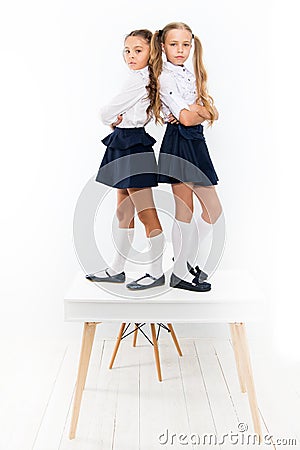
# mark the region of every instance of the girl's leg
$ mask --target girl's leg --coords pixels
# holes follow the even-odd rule
[[[191,226],[190,224],[193,214],[193,192],[190,186],[183,183],[172,184],[172,189],[175,201],[175,218],[172,230],[172,240],[174,255],[174,264],[173,273],[180,279],[191,283],[194,277],[189,272],[187,268],[187,261],[189,257],[190,230]]]
[[[157,213],[154,202],[152,190],[151,188],[129,188],[128,191],[132,202],[136,209],[139,218],[144,225],[147,237],[153,237],[162,233],[162,229]]]
[[[207,291],[211,288],[210,284],[205,282],[200,283],[196,277],[189,272],[187,263],[190,255],[190,243],[191,221],[193,213],[193,192],[191,186],[181,183],[172,186],[176,206],[175,219],[172,231],[172,240],[174,252],[174,266],[172,276],[171,274],[170,286],[183,289],[200,292]]]
[[[186,223],[190,223],[193,215],[193,193],[192,189],[189,185],[182,183],[174,184],[173,183],[172,187],[175,203],[175,216],[176,220]]]
[[[200,218],[197,222],[196,226],[192,227],[191,231],[190,252],[190,257],[189,261],[192,266],[198,265],[202,270],[205,264],[206,267],[206,271],[210,272],[214,270],[221,256],[224,244],[225,232],[225,223],[221,203],[217,194],[215,186],[194,186],[193,190],[202,207],[202,213]],[[212,234],[214,231],[214,250],[211,256],[209,265],[207,259],[211,245],[209,241]],[[206,248],[208,244],[210,244],[208,248]]]
[[[220,216],[222,212],[222,207],[216,191],[215,186],[194,186],[193,189],[202,206],[202,212],[201,217],[205,222],[210,224],[214,224]]]
[[[113,233],[115,249],[114,257],[111,265],[106,269],[99,271],[92,275],[88,275],[87,277],[90,281],[101,282],[107,281],[112,282],[124,282],[125,280],[124,267],[132,244],[134,232],[134,218],[135,208],[127,189],[117,189],[117,208],[116,213],[118,221],[118,228]]]
[[[119,224],[119,228],[134,228],[134,220],[135,208],[130,197],[130,195],[127,189],[117,189],[117,208],[116,213],[118,220]]]
[[[164,236],[162,232],[162,228],[158,217],[153,198],[152,188],[130,188],[128,190],[131,200],[135,207],[139,218],[143,224],[145,228],[146,235],[149,241],[149,257],[151,264],[150,275],[156,279],[163,277],[162,261],[164,244]],[[140,284],[149,286],[153,283],[153,279],[150,278],[142,280]]]
[[[110,275],[115,275],[124,271],[124,268],[131,248],[134,235],[134,219],[135,207],[131,200],[129,193],[126,189],[117,189],[117,206],[116,215],[118,219],[118,228],[113,232],[113,237],[116,250],[115,252],[113,261],[108,271]]]

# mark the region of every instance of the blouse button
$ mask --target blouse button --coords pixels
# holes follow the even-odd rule
[[[170,96],[172,93],[173,92],[170,92]]]

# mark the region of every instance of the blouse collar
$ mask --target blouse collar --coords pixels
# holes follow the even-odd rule
[[[166,61],[164,63],[164,67],[169,70],[176,73],[183,74],[187,71],[187,68],[183,65],[177,65],[170,63],[172,62]]]
[[[149,73],[148,70],[148,64],[147,66],[141,69],[136,70],[130,69],[132,72],[141,73],[143,75],[145,75]]]
[[[141,75],[144,80],[148,80],[149,76],[148,64],[147,66],[141,69],[135,70],[131,69],[129,70],[133,73],[139,73]]]

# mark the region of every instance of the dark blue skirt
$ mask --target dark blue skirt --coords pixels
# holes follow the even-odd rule
[[[116,128],[112,133],[105,137],[102,141],[107,147],[96,178],[97,181],[106,185],[120,189],[152,187],[158,185],[157,174],[157,163],[152,146],[157,141],[145,131],[144,127],[140,128]]]
[[[203,125],[199,125],[186,127],[180,124],[168,124],[161,146],[158,164],[158,168],[159,174],[158,181],[162,183],[169,183],[171,184],[183,182],[206,186],[218,184],[218,177],[210,157],[203,132]]]

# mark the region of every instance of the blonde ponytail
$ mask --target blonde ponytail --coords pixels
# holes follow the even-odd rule
[[[149,65],[151,66],[151,71],[153,78],[153,87],[155,84],[155,99],[152,106],[156,122],[162,123],[162,119],[160,114],[162,105],[159,94],[159,77],[162,71],[163,64],[162,55],[162,45],[165,41],[166,34],[173,29],[184,29],[190,32],[192,37],[194,40],[194,47],[193,62],[196,81],[197,98],[195,103],[202,104],[206,108],[210,115],[209,125],[210,127],[217,118],[217,112],[214,106],[214,99],[208,94],[207,87],[207,73],[204,66],[202,57],[203,53],[202,45],[199,38],[193,34],[191,29],[187,24],[180,22],[172,22],[167,25],[161,30],[156,31],[153,35],[151,40]]]
[[[202,103],[209,113],[211,118],[208,121],[210,127],[218,116],[214,107],[214,101],[212,97],[208,94],[207,87],[207,73],[203,63],[203,49],[200,40],[197,36],[194,36],[194,50],[193,59],[194,71],[196,79],[196,83],[197,95],[196,103]]]

